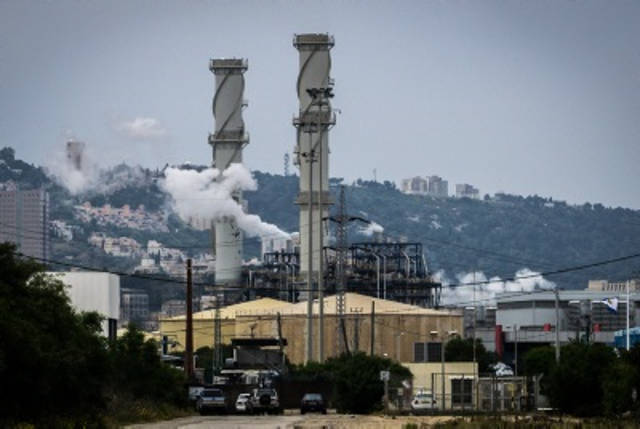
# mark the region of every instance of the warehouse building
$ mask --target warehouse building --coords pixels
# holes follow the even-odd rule
[[[433,350],[453,333],[461,333],[463,325],[462,314],[457,312],[434,310],[353,293],[347,293],[344,329],[339,330],[335,296],[325,297],[324,302],[324,334],[325,354],[327,358],[337,355],[337,350],[346,349],[340,331],[346,334],[346,347],[351,353],[356,350],[388,357],[400,361],[425,361],[424,353],[419,353],[428,347]],[[304,363],[307,302],[291,303],[268,298],[257,300],[228,306],[220,309],[220,321],[223,344],[230,344],[232,338],[277,338],[279,330],[278,319],[280,320],[280,332],[287,341],[286,354],[289,361],[294,364]],[[213,345],[215,310],[194,313],[194,349]],[[185,318],[182,316],[159,321],[161,334],[177,340],[179,348],[184,346]],[[317,339],[319,322],[318,315],[318,301],[314,305],[312,326]]]

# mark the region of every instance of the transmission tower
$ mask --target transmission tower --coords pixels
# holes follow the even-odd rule
[[[371,222],[361,217],[356,216],[352,216],[347,213],[345,193],[345,186],[341,184],[338,208],[338,215],[328,218],[337,224],[336,236],[337,240],[336,267],[336,311],[337,319],[336,348],[338,355],[348,351],[346,333],[346,322],[345,318],[346,300],[346,259],[348,248],[347,227],[350,221],[359,221],[367,224]]]

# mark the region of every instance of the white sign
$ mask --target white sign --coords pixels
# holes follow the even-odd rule
[[[383,381],[389,381],[390,377],[390,372],[388,371],[380,371],[380,380]]]

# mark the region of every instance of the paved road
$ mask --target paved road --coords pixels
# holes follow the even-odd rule
[[[329,415],[312,415],[254,416],[243,416],[239,415],[223,416],[199,416],[189,417],[163,422],[158,422],[149,424],[128,426],[132,429],[148,429],[152,428],[167,429],[248,429],[252,428],[263,429],[320,429],[324,428],[339,429],[400,429],[408,423],[416,423],[419,427],[421,423],[431,424],[451,419],[451,417],[424,416],[420,417],[400,417],[396,418],[377,416]]]
[[[304,416],[297,415],[269,416],[249,416],[233,415],[225,416],[213,415],[211,416],[198,416],[182,418],[169,421],[146,424],[133,425],[127,427],[133,429],[147,429],[151,428],[166,429],[247,429],[251,428],[268,429],[293,429],[296,423],[304,420]]]

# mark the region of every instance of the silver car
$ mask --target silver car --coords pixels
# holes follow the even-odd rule
[[[222,412],[226,412],[226,399],[223,391],[219,389],[206,388],[198,394],[196,402],[196,410],[201,414],[205,414],[212,411]]]
[[[249,404],[248,404],[251,395],[248,393],[242,393],[238,395],[235,405],[236,411],[241,412],[245,412],[249,411]]]
[[[431,410],[436,409],[437,405],[436,406],[436,401],[431,392],[418,392],[413,398],[411,402],[411,406],[412,410],[416,411],[425,410]]]

